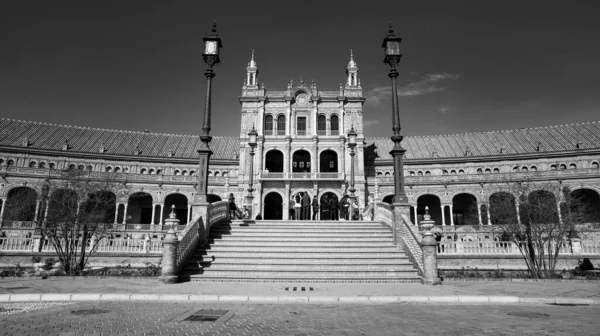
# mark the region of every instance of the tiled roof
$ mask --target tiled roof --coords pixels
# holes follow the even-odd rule
[[[170,151],[174,152],[173,158],[185,159],[198,157],[197,151],[201,143],[199,136],[156,133],[116,130],[60,125],[0,118],[0,146],[17,147],[23,147],[23,143],[26,138],[30,148],[60,151],[67,140],[70,152],[89,153],[99,153],[100,147],[104,146],[106,155],[121,155],[134,156],[136,149],[140,151],[139,157],[170,157]],[[239,139],[234,137],[224,137],[214,136],[209,146],[214,153],[211,158],[215,159],[236,160],[239,152]]]
[[[418,136],[406,136],[401,144],[406,150],[405,158],[409,160],[416,159],[457,158],[508,155],[535,154],[553,152],[576,151],[579,141],[581,149],[600,149],[600,121],[592,122],[512,130],[446,135]],[[389,137],[384,138],[366,138],[367,155],[374,155],[374,160],[391,160],[390,150],[394,147]]]

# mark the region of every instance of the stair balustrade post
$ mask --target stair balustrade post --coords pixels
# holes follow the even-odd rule
[[[163,252],[162,265],[161,276],[159,277],[159,281],[165,284],[170,284],[178,282],[178,275],[176,274],[177,258],[177,252],[179,241],[172,227],[167,233],[163,241]]]
[[[426,285],[441,285],[441,280],[438,276],[437,253],[437,243],[431,231],[435,223],[431,218],[428,212],[428,207],[426,207],[424,216],[420,224],[423,231],[422,247],[423,249],[423,276],[422,283]]]

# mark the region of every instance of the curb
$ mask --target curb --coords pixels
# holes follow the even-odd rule
[[[514,304],[518,303],[525,304],[589,305],[600,305],[600,299],[566,298],[543,298],[508,296],[458,295],[430,296],[254,296],[232,295],[204,295],[182,294],[159,294],[95,293],[40,293],[36,294],[0,294],[0,302],[78,302],[101,301],[129,301],[200,302],[223,302],[238,303],[242,302],[259,303],[334,303],[357,304],[417,303],[478,304]]]

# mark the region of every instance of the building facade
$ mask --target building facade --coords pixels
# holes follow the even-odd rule
[[[209,173],[209,200],[225,199],[232,193],[240,205],[247,202],[250,167],[249,131],[254,128],[259,134],[254,160],[254,197],[252,201],[252,214],[260,214],[266,219],[289,219],[289,209],[296,194],[303,191],[320,200],[324,196],[341,198],[349,190],[351,168],[354,163],[356,193],[360,209],[368,208],[370,200],[390,201],[394,190],[392,157],[389,153],[393,146],[390,138],[366,138],[363,126],[363,96],[357,65],[352,56],[346,68],[345,83],[336,90],[322,90],[315,83],[291,82],[282,90],[268,90],[259,81],[259,68],[253,56],[248,65],[241,96],[240,129],[239,137],[214,137],[211,143],[212,151]],[[197,185],[197,150],[200,146],[199,136],[101,129],[0,119],[0,195],[2,230],[26,228],[45,211],[42,200],[54,191],[44,187],[49,179],[59,179],[63,170],[81,170],[91,178],[101,179],[109,176],[115,180],[115,222],[145,229],[162,225],[170,207],[175,204],[178,217],[183,224],[191,220],[191,204]],[[411,206],[411,220],[418,223],[427,205],[435,222],[445,230],[456,227],[483,227],[495,224],[494,203],[498,196],[523,197],[504,188],[509,184],[527,182],[546,191],[560,209],[566,192],[583,197],[593,210],[589,222],[600,222],[600,121],[586,123],[502,131],[448,135],[406,137],[402,143],[406,150],[405,161],[406,190]],[[3,212],[12,198],[26,194],[31,200],[31,214],[16,219]],[[352,127],[358,134],[354,162],[351,158],[347,134]]]

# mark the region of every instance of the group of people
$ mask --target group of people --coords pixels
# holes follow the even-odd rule
[[[319,203],[316,195],[311,199],[307,192],[300,192],[290,200],[289,215],[290,219],[295,220],[311,220],[311,207],[312,209],[312,220],[317,220],[319,210],[321,210],[321,220],[349,220],[350,218],[351,200],[347,194],[345,194],[340,201],[336,196],[328,197],[328,195],[324,195]],[[358,211],[358,204],[355,203],[353,208]],[[352,219],[358,219],[356,214],[352,214]]]

